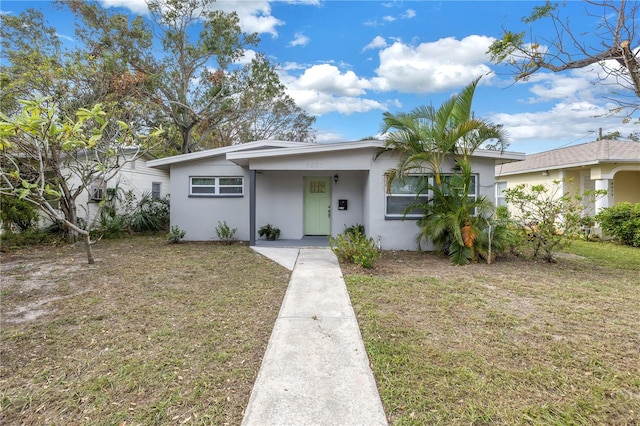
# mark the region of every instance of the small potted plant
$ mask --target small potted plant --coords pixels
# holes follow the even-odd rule
[[[280,229],[275,227],[270,224],[268,224],[263,226],[258,230],[258,234],[260,237],[264,237],[268,240],[271,241],[275,240],[279,237],[280,233]]]

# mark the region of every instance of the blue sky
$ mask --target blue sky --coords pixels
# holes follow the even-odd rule
[[[614,105],[606,99],[606,86],[592,83],[598,79],[597,70],[592,68],[560,73],[539,73],[525,83],[515,83],[507,69],[491,64],[485,52],[493,40],[500,37],[503,28],[521,31],[529,29],[520,20],[541,2],[517,1],[272,1],[222,0],[216,6],[226,11],[234,10],[240,15],[243,31],[259,33],[262,41],[254,50],[262,52],[281,67],[281,80],[299,106],[317,117],[317,142],[356,140],[378,134],[384,111],[407,112],[420,105],[430,104],[437,106],[478,76],[483,76],[474,99],[475,115],[503,125],[510,136],[510,150],[531,153],[592,141],[600,127],[605,132],[619,131],[625,136],[638,130],[638,124],[623,124],[619,117],[600,117]],[[69,45],[74,44],[73,17],[52,7],[49,1],[5,1],[1,3],[2,13],[18,13],[28,7],[40,8]],[[600,22],[584,13],[585,2],[568,1],[566,8],[578,33],[593,33]],[[120,11],[145,14],[145,0],[102,0],[101,5]],[[550,36],[550,30],[536,25],[536,34]],[[254,52],[248,51],[247,60]]]

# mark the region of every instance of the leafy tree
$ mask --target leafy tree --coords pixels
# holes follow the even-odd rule
[[[244,46],[256,44],[259,38],[254,34],[241,33],[237,14],[213,10],[215,0],[147,0],[151,26],[139,16],[131,20],[125,14],[110,14],[96,3],[82,0],[61,0],[75,13],[81,17],[86,27],[77,34],[96,51],[119,52],[136,75],[154,82],[145,88],[147,98],[161,110],[165,119],[175,126],[180,139],[174,142],[180,153],[189,153],[201,142],[192,138],[195,126],[204,121],[214,126],[224,117],[221,113],[226,105],[223,96],[226,77],[225,73],[230,65],[244,54]],[[160,45],[163,55],[157,54]],[[218,64],[214,70],[212,62]],[[194,32],[199,27],[199,33]]]
[[[437,109],[431,106],[422,106],[409,113],[391,114],[385,112],[382,131],[385,135],[385,148],[399,153],[400,157],[397,167],[388,173],[388,185],[395,179],[402,179],[411,174],[432,174],[433,180],[423,178],[419,193],[432,194],[432,198],[425,204],[414,204],[407,209],[406,213],[418,207],[423,209],[425,215],[417,222],[421,229],[417,237],[418,241],[430,238],[439,249],[448,253],[456,264],[468,263],[474,255],[473,240],[487,220],[479,220],[486,217],[491,206],[487,199],[482,197],[472,200],[469,196],[472,178],[471,156],[476,149],[489,141],[505,142],[506,136],[502,128],[486,120],[474,117],[471,108],[473,98],[479,79],[476,79],[458,94],[446,101]],[[455,157],[459,171],[446,179],[441,176],[446,159],[451,156]]]
[[[48,25],[41,11],[29,9],[19,15],[0,15],[0,30],[3,60],[0,69],[2,77],[2,111],[8,115],[21,110],[21,106],[16,99],[35,99],[39,97],[49,97],[56,100],[58,113],[72,118],[79,108],[89,108],[98,103],[109,103],[112,111],[117,111],[119,118],[140,129],[150,127],[147,118],[155,114],[145,105],[139,102],[142,86],[150,84],[149,80],[131,72],[118,54],[114,52],[81,49],[73,50],[64,49],[54,28]]]
[[[2,59],[0,66],[2,90],[0,94],[2,112],[9,115],[14,112],[19,111],[21,107],[17,100],[36,95],[40,96],[63,97],[69,82],[64,78],[64,69],[61,44],[54,28],[47,25],[41,12],[30,9],[19,15],[0,14],[0,40]]]
[[[588,191],[579,195],[573,195],[568,192],[562,192],[562,181],[554,181],[551,186],[543,185],[529,185],[521,184],[505,190],[505,198],[508,204],[512,209],[513,218],[518,223],[532,245],[534,257],[541,257],[548,262],[555,262],[555,257],[557,253],[570,244],[569,236],[576,234],[580,226],[580,219],[585,208],[584,198],[589,198],[593,199],[605,195],[607,191]]]
[[[259,54],[246,66],[230,74],[225,89],[228,93],[227,98],[227,106],[224,110],[226,118],[216,126],[214,122],[203,121],[197,128],[206,147],[220,147],[257,140],[273,139],[306,142],[314,142],[315,134],[312,128],[316,118],[305,113],[285,91],[285,87],[280,81],[275,68],[264,55]]]
[[[501,38],[492,43],[488,51],[494,63],[505,63],[513,68],[516,80],[525,80],[540,70],[556,72],[593,66],[599,66],[603,72],[600,76],[603,85],[612,81],[621,88],[623,92],[617,92],[615,101],[620,106],[615,112],[630,109],[632,114],[640,108],[640,60],[637,54],[639,41],[637,20],[640,4],[635,1],[617,0],[586,1],[587,9],[585,13],[590,17],[601,22],[591,37],[585,34],[582,30],[571,26],[570,16],[562,16],[563,9],[560,4],[547,0],[543,5],[535,6],[530,16],[523,18],[523,23],[530,25],[549,19],[556,32],[545,37],[536,36],[531,28],[531,38],[527,40],[527,33],[506,29]],[[627,90],[634,94],[629,97]]]
[[[105,185],[127,163],[120,149],[144,138],[135,135],[124,122],[115,122],[98,103],[92,109],[80,108],[72,119],[61,115],[57,104],[48,97],[31,101],[19,101],[23,106],[21,113],[10,117],[0,112],[0,195],[13,196],[31,203],[52,220],[64,226],[74,238],[78,234],[83,236],[87,251],[88,262],[93,264],[94,260],[91,250],[89,230],[78,225],[76,201],[97,178]],[[149,136],[157,137],[157,131]],[[109,137],[103,136],[111,132]]]

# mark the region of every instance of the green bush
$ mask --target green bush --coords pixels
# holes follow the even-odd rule
[[[37,208],[32,204],[13,195],[2,195],[0,198],[0,220],[4,228],[8,230],[15,227],[20,231],[24,231],[33,227],[37,224],[39,217]]]
[[[334,238],[329,236],[329,241],[332,249],[340,261],[357,264],[365,268],[372,268],[376,259],[380,258],[380,252],[375,241],[372,237],[367,237],[364,233],[364,227],[360,225],[353,227],[347,228],[340,234]]]
[[[169,234],[167,234],[167,239],[169,243],[174,244],[179,243],[184,237],[186,235],[186,231],[185,231],[181,229],[177,226],[172,226],[170,230]]]
[[[616,238],[625,244],[635,247],[640,247],[640,203],[632,204],[628,202],[624,202],[604,209],[596,215],[596,219],[599,223],[601,228],[606,234]]]
[[[507,203],[512,206],[514,219],[519,225],[525,234],[533,252],[533,257],[541,257],[548,262],[555,262],[555,255],[568,246],[572,240],[570,236],[578,235],[580,228],[580,219],[584,212],[585,200],[592,202],[607,193],[604,191],[587,191],[582,194],[576,195],[563,191],[562,181],[556,180],[550,185],[529,185],[521,184],[504,191]]]
[[[169,224],[169,198],[157,199],[153,198],[150,192],[143,194],[141,198],[131,211],[125,215],[130,228],[135,232],[156,231],[160,231],[167,228]]]
[[[0,236],[0,251],[8,251],[22,247],[37,246],[55,246],[67,244],[65,233],[54,229],[39,229],[35,227],[32,227],[20,232],[6,231]]]
[[[222,222],[218,221],[218,224],[215,229],[218,239],[222,241],[226,244],[230,244],[231,242],[235,240],[235,234],[238,228],[230,228],[226,221]]]

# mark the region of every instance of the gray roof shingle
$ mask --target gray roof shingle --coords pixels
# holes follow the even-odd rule
[[[532,171],[549,170],[602,163],[640,162],[640,143],[636,142],[605,140],[598,141],[527,155],[525,160],[497,166],[496,173],[503,175],[514,174]]]

